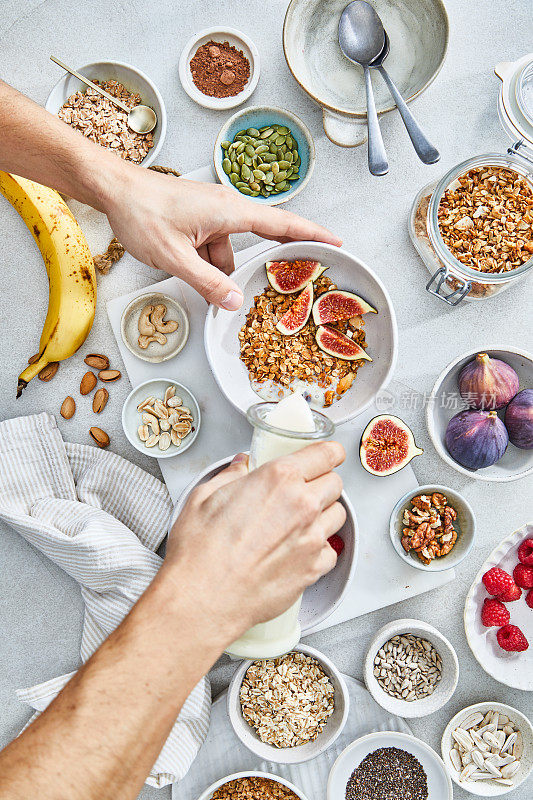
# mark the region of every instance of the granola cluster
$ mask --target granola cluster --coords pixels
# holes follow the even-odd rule
[[[501,273],[515,269],[533,257],[533,194],[529,181],[509,168],[490,166],[474,168],[454,181],[446,191],[439,204],[438,215],[439,228],[444,243],[458,260],[469,268],[487,273]]]
[[[350,388],[364,360],[350,361],[330,356],[320,350],[315,340],[316,326],[311,318],[300,332],[291,336],[283,335],[275,326],[294,301],[294,296],[280,294],[269,287],[254,298],[254,303],[239,334],[241,360],[248,370],[250,381],[256,384],[272,381],[283,387],[289,387],[296,379],[325,389],[325,406],[331,405],[334,400]],[[359,316],[352,320],[335,323],[330,326],[349,336],[363,348],[367,347],[363,321]],[[338,287],[328,278],[322,275],[314,284],[315,296]]]
[[[212,800],[299,800],[292,790],[277,781],[261,777],[250,776],[236,779],[229,781],[221,786],[213,793]]]

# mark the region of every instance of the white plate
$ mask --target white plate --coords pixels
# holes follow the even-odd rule
[[[339,288],[356,292],[378,310],[378,314],[366,314],[365,328],[368,345],[367,351],[374,361],[365,363],[358,372],[353,386],[327,410],[317,404],[317,409],[328,416],[337,425],[345,422],[362,413],[391,379],[397,358],[397,329],[395,313],[387,290],[376,274],[355,256],[340,248],[316,242],[293,242],[275,246],[247,261],[232,276],[244,294],[244,304],[238,312],[230,312],[210,306],[205,323],[204,340],[207,358],[214,376],[221,390],[234,407],[244,414],[251,405],[258,402],[258,395],[250,384],[247,371],[239,357],[239,342],[238,335],[256,295],[268,286],[264,262],[271,260],[314,259],[329,267],[326,274]]]
[[[346,785],[353,772],[368,754],[382,747],[395,747],[411,753],[420,762],[427,776],[428,794],[428,800],[453,800],[453,790],[451,780],[440,757],[429,745],[409,734],[392,731],[386,732],[375,732],[360,738],[350,744],[339,756],[333,766],[328,780],[327,791],[327,800],[340,800],[345,797]]]
[[[518,547],[524,539],[533,537],[533,523],[528,523],[504,539],[492,552],[479,571],[466,597],[464,613],[464,623],[467,640],[475,657],[486,672],[498,681],[508,686],[526,691],[533,691],[533,609],[529,608],[525,601],[527,590],[522,590],[522,596],[519,600],[506,604],[511,614],[510,623],[519,626],[530,643],[529,649],[519,653],[506,652],[499,647],[496,637],[497,627],[487,628],[481,624],[481,609],[485,598],[489,596],[481,580],[483,574],[496,565],[511,574],[518,561],[517,553]]]

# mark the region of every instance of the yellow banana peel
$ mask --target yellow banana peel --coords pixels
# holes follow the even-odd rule
[[[49,304],[39,346],[39,358],[22,372],[18,379],[17,398],[29,382],[49,363],[65,360],[78,350],[85,341],[93,323],[96,307],[96,280],[93,259],[83,233],[67,205],[56,191],[24,178],[0,171],[0,191],[13,206],[23,219],[40,249],[49,278]]]

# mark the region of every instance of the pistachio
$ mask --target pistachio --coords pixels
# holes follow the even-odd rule
[[[63,402],[60,411],[61,416],[65,419],[70,420],[74,416],[76,409],[76,404],[74,400],[71,396],[67,396]]]
[[[48,382],[53,379],[57,372],[59,367],[59,362],[51,362],[42,369],[38,374],[38,376],[41,381]]]
[[[107,356],[100,354],[88,354],[84,360],[84,363],[90,367],[99,370],[105,370],[109,368],[109,360]]]
[[[97,383],[97,377],[93,372],[89,371],[84,374],[81,380],[80,385],[80,394],[85,395],[89,394],[95,387]]]
[[[101,429],[97,427],[91,427],[89,432],[91,437],[99,447],[103,449],[109,446],[110,442],[110,439],[107,433]]]
[[[109,394],[107,390],[102,387],[97,390],[94,396],[92,406],[93,412],[97,414],[101,413],[104,409],[107,403],[109,398]]]
[[[121,378],[121,372],[117,370],[112,370],[106,369],[108,370],[103,370],[99,372],[98,376],[102,381],[107,382],[113,382]]]

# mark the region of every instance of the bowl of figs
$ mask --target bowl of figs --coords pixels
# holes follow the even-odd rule
[[[500,482],[517,480],[533,473],[533,356],[525,351],[509,347],[491,347],[464,353],[446,367],[435,382],[426,409],[426,418],[429,435],[440,457],[454,469],[477,480]]]

